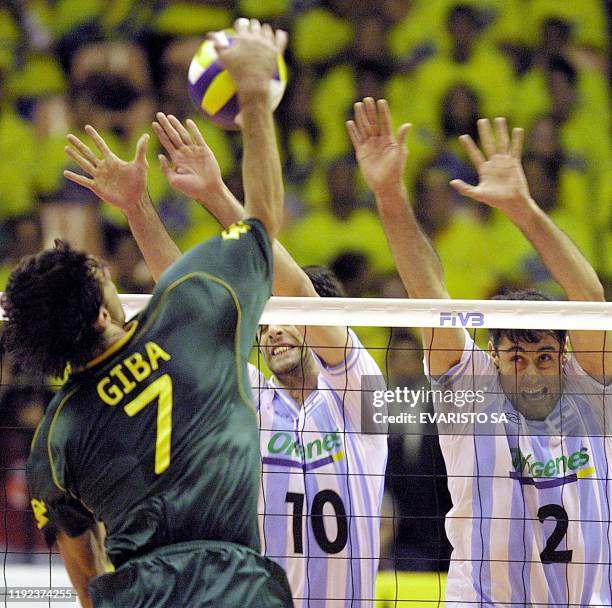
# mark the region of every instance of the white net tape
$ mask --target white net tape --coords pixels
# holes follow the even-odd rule
[[[465,300],[346,298],[315,298],[271,297],[260,320],[265,324],[298,324],[327,326],[442,327],[552,329],[612,330],[612,302],[524,301],[498,300]],[[146,305],[150,295],[124,294],[120,296],[129,319]]]

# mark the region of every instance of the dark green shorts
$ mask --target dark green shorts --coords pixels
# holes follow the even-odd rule
[[[231,543],[214,541],[194,541],[160,548],[145,555],[128,561],[115,572],[96,577],[89,584],[89,589],[95,608],[213,608],[284,608],[293,606],[291,593],[284,571],[275,563],[244,546]]]

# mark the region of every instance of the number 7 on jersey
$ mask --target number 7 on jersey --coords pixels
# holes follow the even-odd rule
[[[158,399],[157,426],[155,461],[155,473],[159,475],[169,467],[171,458],[172,414],[173,404],[173,388],[172,379],[168,374],[164,374],[153,382],[132,401],[124,407],[124,411],[132,418],[148,405]]]

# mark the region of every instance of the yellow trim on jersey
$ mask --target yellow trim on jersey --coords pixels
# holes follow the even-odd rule
[[[577,478],[584,478],[589,477],[595,474],[596,470],[594,466],[593,466],[586,469],[581,470],[577,472]]]
[[[90,361],[84,366],[84,369],[89,369],[100,363],[114,354],[130,340],[134,334],[138,325],[138,320],[133,320],[127,325],[126,334],[108,347],[105,351]]]
[[[140,333],[144,333],[154,321],[159,312],[160,307],[171,291],[186,281],[199,276],[209,279],[225,288],[230,294],[237,310],[237,319],[234,343],[237,379],[240,397],[255,416],[256,410],[243,385],[240,363],[240,331],[242,316],[242,309],[235,290],[224,280],[204,271],[197,271],[188,274],[178,279],[164,290],[159,299],[157,306],[151,313],[148,320],[141,328]],[[76,386],[73,390],[68,393],[61,402],[54,415],[48,431],[47,444],[48,454],[53,483],[63,492],[67,491],[59,482],[54,468],[51,450],[51,437],[56,420],[66,402],[80,387]],[[134,320],[128,327],[128,333],[103,353],[87,364],[87,369],[112,355],[133,336],[138,325],[138,321]]]
[[[240,331],[242,316],[242,311],[240,303],[235,290],[224,280],[205,271],[194,271],[178,279],[167,287],[162,294],[155,309],[150,315],[146,323],[141,329],[141,333],[144,333],[149,326],[154,322],[160,307],[170,292],[184,282],[193,278],[200,276],[213,281],[226,289],[230,294],[237,310],[237,319],[234,344],[238,385],[240,397],[243,401],[256,416],[256,410],[249,397],[249,392],[245,391],[240,372]]]
[[[48,430],[47,439],[47,449],[50,468],[53,482],[60,491],[65,492],[66,490],[59,482],[54,466],[51,448],[51,439],[53,430],[58,417],[69,398],[80,388],[76,386],[63,398],[54,414]]]

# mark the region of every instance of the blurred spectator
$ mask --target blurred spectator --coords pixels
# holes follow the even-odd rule
[[[0,291],[4,290],[11,272],[22,257],[38,253],[42,247],[42,233],[39,218],[35,213],[11,218],[3,223],[0,230],[0,243],[2,247],[0,251],[1,260],[0,267]]]
[[[385,235],[375,212],[365,207],[358,197],[356,177],[356,167],[353,159],[344,158],[330,164],[327,171],[327,185],[329,192],[329,210],[315,210],[298,221],[286,231],[281,239],[300,264],[317,264],[328,265],[335,256],[347,250],[362,253],[370,259],[374,272],[385,272],[391,270],[394,266]]]
[[[419,570],[426,571],[447,570],[451,548],[444,531],[444,517],[451,505],[450,497],[446,485],[446,471],[437,436],[433,428],[428,428],[417,423],[395,425],[390,429],[389,442],[389,458],[387,468],[387,488],[393,498],[396,537],[393,546],[386,548],[386,553],[380,552],[384,557],[391,558],[395,568],[403,570]],[[408,330],[393,330],[389,354],[389,387],[417,391],[430,388],[423,372],[423,353],[419,339]],[[423,412],[434,411],[426,396],[409,408],[411,412]],[[396,414],[406,411],[407,404],[400,404],[388,413]]]
[[[0,527],[0,539],[17,557],[19,561],[29,562],[34,561],[36,552],[43,544],[41,535],[36,532],[35,523],[31,515],[25,472],[25,465],[35,430],[43,416],[45,406],[52,397],[52,393],[42,385],[31,385],[22,386],[16,385],[11,387],[4,393],[0,402],[0,428],[2,432],[2,450],[0,450],[0,485],[5,489],[0,498],[0,512],[4,512],[4,525]]]
[[[373,283],[373,276],[369,264],[368,257],[362,253],[355,251],[345,251],[334,258],[329,265],[331,269],[338,278],[342,284],[348,297],[367,297]]]
[[[120,292],[133,294],[151,293],[155,284],[136,243],[129,229],[119,229],[109,226],[105,232],[105,250],[109,260],[111,275]]]
[[[414,197],[415,214],[426,232],[434,242],[444,266],[445,280],[449,292],[452,298],[483,299],[489,297],[500,276],[520,276],[520,261],[531,248],[528,242],[504,215],[473,201],[463,202],[449,184],[451,175],[440,166],[427,165],[416,181]]]

